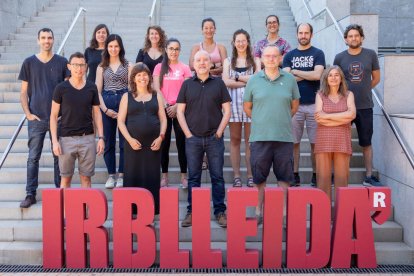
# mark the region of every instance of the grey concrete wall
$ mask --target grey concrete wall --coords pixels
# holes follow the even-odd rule
[[[31,16],[35,15],[37,11],[41,11],[43,7],[47,5],[54,0],[0,0],[0,40],[8,39],[8,34],[16,32],[17,28],[22,26],[24,22],[29,20]]]
[[[411,211],[414,210],[414,171],[399,144],[379,107],[375,105],[374,112],[374,133],[373,137],[374,167],[378,170],[381,182],[392,189],[392,202],[395,207],[394,219],[404,227],[404,241],[413,248],[414,246],[414,218]],[[406,94],[411,90],[414,83],[408,65],[414,63],[414,56],[389,56],[380,57],[381,73],[381,81],[377,87],[385,110],[390,114],[399,113],[412,118],[408,119],[391,117],[411,153],[414,154],[414,99]]]
[[[414,9],[414,1],[410,0],[395,0],[391,1],[387,0],[351,0],[351,4],[350,8],[351,14],[379,14],[379,33],[381,34],[379,38],[379,47],[414,47],[414,13],[412,12]]]

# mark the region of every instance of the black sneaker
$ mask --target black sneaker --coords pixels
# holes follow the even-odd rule
[[[311,181],[311,185],[312,187],[316,187],[317,186],[316,173],[313,173]]]
[[[363,185],[366,186],[370,187],[371,186],[382,186],[382,185],[379,181],[375,176],[371,175],[370,177],[366,176],[363,182]]]
[[[291,185],[293,187],[299,187],[301,182],[300,179],[299,173],[294,173],[294,180]]]
[[[31,195],[27,195],[25,199],[26,200],[23,200],[20,204],[20,208],[28,208],[32,205],[37,203],[35,196]]]
[[[181,226],[184,227],[188,227],[192,226],[192,215],[191,213],[187,213],[184,220],[181,222]]]

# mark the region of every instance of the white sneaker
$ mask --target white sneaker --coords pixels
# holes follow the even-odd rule
[[[123,177],[118,177],[116,182],[116,186],[117,188],[122,187],[123,187]]]
[[[111,175],[110,175],[107,180],[105,184],[105,188],[110,189],[114,188],[116,180],[115,182],[115,176]]]

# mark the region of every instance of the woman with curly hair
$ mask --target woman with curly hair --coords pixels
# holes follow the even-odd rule
[[[167,38],[163,29],[160,26],[154,25],[148,27],[147,32],[145,37],[144,46],[143,48],[139,50],[136,60],[136,62],[143,62],[149,69],[152,74],[156,65],[162,62],[165,44]]]

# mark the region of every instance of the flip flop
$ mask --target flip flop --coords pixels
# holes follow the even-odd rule
[[[235,179],[234,177],[233,183],[233,187],[242,187],[242,185],[241,178],[237,177]]]

